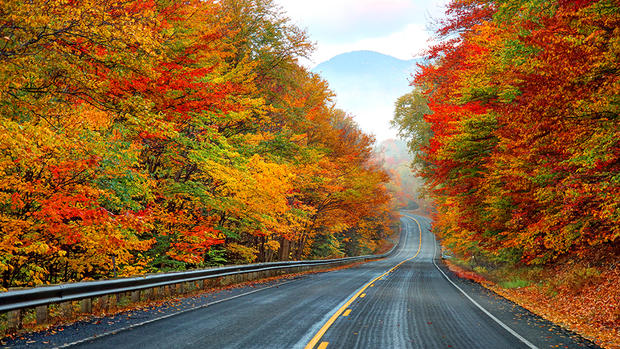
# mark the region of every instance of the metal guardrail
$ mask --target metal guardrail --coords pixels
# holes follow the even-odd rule
[[[71,283],[52,286],[38,287],[22,290],[8,291],[0,294],[0,312],[3,312],[52,304],[127,292],[139,291],[152,288],[229,276],[269,270],[284,270],[299,267],[339,265],[357,261],[384,258],[392,254],[400,244],[400,240],[386,253],[379,255],[369,255],[343,258],[339,259],[276,262],[232,266],[188,271],[156,274],[138,277]]]

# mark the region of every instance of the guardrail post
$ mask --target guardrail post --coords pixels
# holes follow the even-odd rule
[[[223,276],[219,278],[219,284],[222,286],[227,286],[229,283],[228,276]]]
[[[139,301],[140,299],[140,291],[132,291],[131,294],[130,298],[132,303],[135,303]]]
[[[98,297],[98,305],[101,311],[106,312],[109,310],[109,297],[108,295],[105,295]]]
[[[153,288],[149,288],[142,291],[143,292],[143,296],[146,300],[150,300],[153,299]]]
[[[48,306],[49,305],[42,305],[37,307],[36,308],[36,323],[39,324],[45,324],[48,320],[49,313]]]
[[[71,317],[73,313],[73,305],[71,301],[66,301],[68,302],[63,302],[59,305],[60,311],[61,316],[67,318],[71,318]]]
[[[92,311],[92,299],[90,298],[85,298],[80,301],[80,311],[83,313],[91,313]]]
[[[108,308],[111,309],[115,309],[117,306],[119,299],[119,295],[117,294],[110,294],[108,298]]]
[[[21,329],[23,324],[22,322],[23,318],[22,315],[22,311],[19,309],[11,311],[8,312],[8,329],[10,330],[14,330]]]

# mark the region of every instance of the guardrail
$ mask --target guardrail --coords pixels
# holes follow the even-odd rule
[[[48,305],[60,303],[69,304],[73,301],[82,300],[80,307],[82,313],[92,313],[92,298],[99,298],[105,309],[109,306],[107,296],[129,293],[132,302],[140,301],[141,296],[140,292],[149,291],[145,298],[155,299],[163,295],[169,295],[173,293],[169,286],[176,286],[175,293],[184,293],[185,284],[193,284],[194,289],[198,288],[202,289],[221,286],[273,276],[330,267],[368,260],[384,258],[392,254],[400,244],[400,240],[391,250],[383,254],[351,257],[338,259],[294,261],[262,263],[242,265],[178,272],[164,273],[135,277],[72,283],[10,291],[0,293],[0,313],[9,312],[8,319],[8,327],[14,329],[21,327],[22,315],[19,310],[31,308],[36,308],[36,319],[38,324],[47,322],[49,315]],[[67,308],[64,312],[71,312]]]

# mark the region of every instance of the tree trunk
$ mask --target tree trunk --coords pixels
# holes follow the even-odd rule
[[[263,262],[267,261],[265,259],[265,238],[263,235],[260,239],[259,254],[258,259],[259,257],[259,262]]]
[[[296,260],[300,260],[302,257],[304,248],[306,241],[306,235],[304,232],[301,237],[299,241],[299,244],[296,251],[295,258]]]
[[[290,241],[282,237],[283,238],[280,238],[279,260],[284,261],[286,261],[290,259],[290,245],[291,245]]]

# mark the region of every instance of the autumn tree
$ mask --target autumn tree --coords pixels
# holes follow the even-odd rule
[[[372,141],[333,105],[327,83],[298,64],[297,60],[312,48],[304,32],[290,23],[273,2],[267,0],[158,2],[125,1],[87,2],[36,1],[24,4],[7,0],[0,5],[0,108],[2,115],[0,126],[0,270],[3,287],[41,284],[112,276],[115,267],[122,276],[149,271],[186,269],[220,264],[323,256],[312,248],[315,235],[345,241],[347,232],[358,234],[348,253],[356,253],[363,244],[370,251],[387,226],[385,175],[371,164],[370,145]]]
[[[516,1],[493,3],[482,1],[455,1],[449,7],[448,16],[437,33],[444,40],[429,50],[429,57],[434,60],[416,76],[415,85],[427,98],[430,111],[423,116],[433,134],[428,143],[420,148],[425,166],[422,171],[439,207],[436,228],[449,246],[465,254],[482,256],[497,261],[544,263],[566,254],[583,254],[593,248],[613,249],[618,240],[618,144],[617,66],[613,48],[618,37],[617,25],[618,19],[617,7],[608,1],[571,3]],[[396,123],[407,131],[411,123],[397,117]]]
[[[138,253],[148,248],[151,242],[142,236],[142,208],[132,200],[124,201],[121,195],[138,195],[145,182],[130,168],[121,166],[120,170],[111,164],[130,164],[136,153],[126,143],[114,141],[121,131],[112,127],[116,122],[127,118],[132,109],[131,103],[121,103],[109,97],[108,77],[129,72],[146,75],[153,73],[148,68],[160,50],[159,39],[155,30],[158,24],[151,5],[134,2],[92,2],[63,4],[54,1],[25,3],[5,1],[0,9],[0,31],[4,41],[1,48],[0,87],[2,122],[0,162],[2,167],[2,177],[0,181],[2,233],[0,238],[2,286],[41,283],[105,275],[112,269],[111,258],[115,255],[120,265],[127,264],[127,273],[140,267],[140,261],[135,259]],[[126,184],[126,192],[106,190],[108,180]]]

